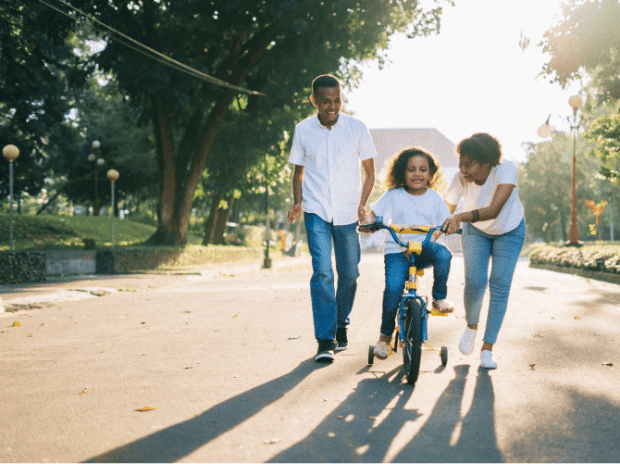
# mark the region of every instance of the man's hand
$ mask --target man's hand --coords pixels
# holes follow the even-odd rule
[[[367,216],[366,210],[365,206],[361,205],[359,205],[358,208],[358,218],[360,223],[364,222]]]
[[[294,223],[303,211],[303,203],[301,202],[293,205],[289,210],[287,217],[287,222],[290,224]]]

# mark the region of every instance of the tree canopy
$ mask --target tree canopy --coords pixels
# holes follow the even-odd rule
[[[152,124],[157,154],[159,203],[158,216],[159,226],[152,243],[185,243],[188,221],[196,189],[212,156],[238,156],[239,151],[215,150],[220,130],[230,117],[230,125],[240,116],[228,114],[233,105],[246,116],[238,130],[238,136],[247,146],[267,152],[270,146],[280,142],[300,117],[308,114],[309,108],[305,103],[312,79],[318,74],[336,73],[346,85],[355,85],[360,76],[359,63],[368,59],[382,58],[391,33],[404,32],[412,36],[427,34],[438,29],[442,3],[451,1],[434,0],[433,8],[425,10],[414,0],[336,0],[328,2],[313,0],[252,1],[248,0],[162,0],[155,2],[95,0],[75,0],[72,4],[90,15],[100,26],[106,46],[94,59],[101,69],[112,74],[142,122]],[[227,86],[215,85],[213,79],[227,82]],[[276,117],[284,112],[289,118]],[[150,48],[145,51],[137,42]],[[179,62],[193,69],[182,68]],[[238,88],[256,91],[248,93]]]
[[[554,27],[545,33],[543,41],[543,49],[551,56],[543,71],[563,85],[569,81],[583,76],[584,71],[592,77],[602,100],[612,99],[616,100],[620,98],[620,3],[616,0],[587,0],[578,2],[567,2],[562,6],[563,17]]]
[[[63,16],[49,22],[50,12],[47,7],[34,0],[0,2],[0,148],[10,143],[20,148],[20,156],[15,162],[15,193],[26,190],[33,194],[37,193],[43,184],[44,173],[41,166],[48,143],[51,130],[63,120],[70,107],[67,92],[67,86],[79,87],[89,70],[87,66],[79,68],[75,65],[77,59],[66,39],[73,33],[73,22]],[[0,179],[6,179],[8,175],[7,162],[0,162]],[[6,183],[0,182],[0,194],[6,194]]]

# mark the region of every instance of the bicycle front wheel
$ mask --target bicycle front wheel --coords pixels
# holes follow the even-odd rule
[[[423,341],[422,330],[424,310],[420,302],[413,298],[406,301],[405,328],[405,345],[403,351],[404,365],[407,382],[412,385],[415,385],[419,374],[422,346]]]

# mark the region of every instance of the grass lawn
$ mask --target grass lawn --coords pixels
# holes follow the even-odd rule
[[[13,223],[13,251],[46,250],[57,250],[77,247],[84,248],[86,240],[94,240],[95,247],[105,247],[111,245],[111,218],[107,216],[98,216],[38,215],[26,215],[14,214]],[[139,246],[154,233],[157,228],[125,219],[114,218],[114,240],[115,246]],[[0,251],[9,251],[9,215],[0,213]],[[198,245],[201,241],[201,237],[188,235],[188,245]]]

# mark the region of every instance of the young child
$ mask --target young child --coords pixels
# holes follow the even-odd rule
[[[382,217],[385,223],[408,225],[441,225],[451,215],[444,200],[433,188],[438,177],[439,165],[430,153],[420,148],[409,148],[401,152],[392,163],[386,183],[389,190],[376,202],[371,205],[371,218]],[[405,284],[409,276],[409,260],[399,245],[386,235],[384,255],[385,269],[385,284],[382,319],[379,339],[374,352],[379,359],[386,359],[390,350],[389,345],[395,326],[396,315]],[[447,295],[447,281],[452,257],[450,251],[443,245],[430,241],[416,260],[416,267],[422,269],[433,266],[434,280],[432,291],[433,307],[442,312],[453,312],[453,303],[445,299]],[[412,241],[423,241],[424,235],[419,234],[403,234],[401,238],[403,242]]]

